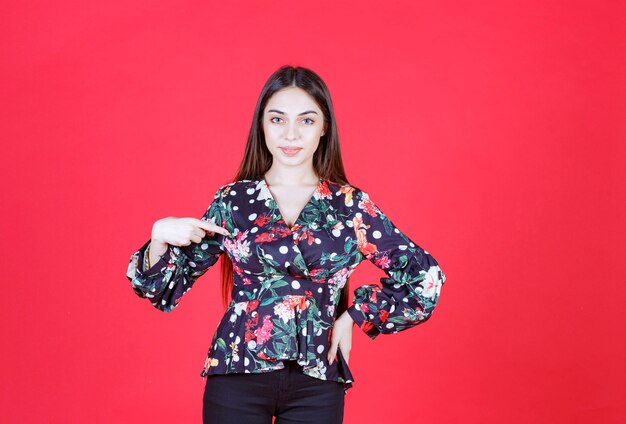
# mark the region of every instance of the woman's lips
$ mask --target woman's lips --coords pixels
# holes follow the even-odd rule
[[[285,155],[290,156],[294,156],[303,148],[287,148],[281,147],[280,149],[282,150]]]

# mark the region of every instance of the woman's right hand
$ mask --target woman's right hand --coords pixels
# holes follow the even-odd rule
[[[199,243],[207,234],[210,236],[217,232],[226,236],[230,235],[227,229],[214,224],[208,221],[192,218],[180,218],[168,217],[159,220],[154,223],[152,231],[152,242],[163,246],[167,244],[178,246],[187,246],[192,243]]]

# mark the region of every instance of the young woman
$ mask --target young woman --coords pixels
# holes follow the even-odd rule
[[[271,75],[260,94],[241,165],[233,181],[218,188],[203,218],[165,218],[154,223],[151,237],[131,258],[127,275],[137,296],[148,298],[155,307],[165,312],[173,310],[195,281],[222,257],[222,294],[226,311],[215,332],[201,374],[206,380],[203,402],[204,423],[271,423],[274,416],[276,423],[342,423],[345,394],[354,380],[348,365],[354,323],[373,340],[380,334],[396,333],[423,323],[431,316],[446,278],[435,259],[400,231],[362,189],[348,183],[344,170],[330,92],[319,76],[307,68],[283,66]],[[380,283],[355,288],[353,303],[348,307],[348,278],[360,262],[366,258],[387,274]]]

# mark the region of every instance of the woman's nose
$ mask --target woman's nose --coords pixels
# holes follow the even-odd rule
[[[297,130],[296,123],[293,123],[293,122],[289,124],[287,130],[287,135],[286,135],[288,140],[292,140],[296,138],[297,136]]]

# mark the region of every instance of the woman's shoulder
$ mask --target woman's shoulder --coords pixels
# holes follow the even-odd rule
[[[242,179],[225,183],[218,188],[218,192],[231,192],[240,188],[246,188],[255,187],[259,184],[260,180],[258,179],[251,178],[249,179]],[[232,195],[237,194],[235,193],[231,193]]]
[[[355,186],[355,185],[348,182],[341,181],[337,181],[333,179],[324,177],[321,179],[330,187],[334,189],[338,189],[344,192],[355,190],[360,190],[359,187]]]
[[[330,189],[336,194],[351,197],[356,195],[360,195],[365,192],[360,187],[348,182],[340,182],[334,181],[330,179],[325,179]]]

